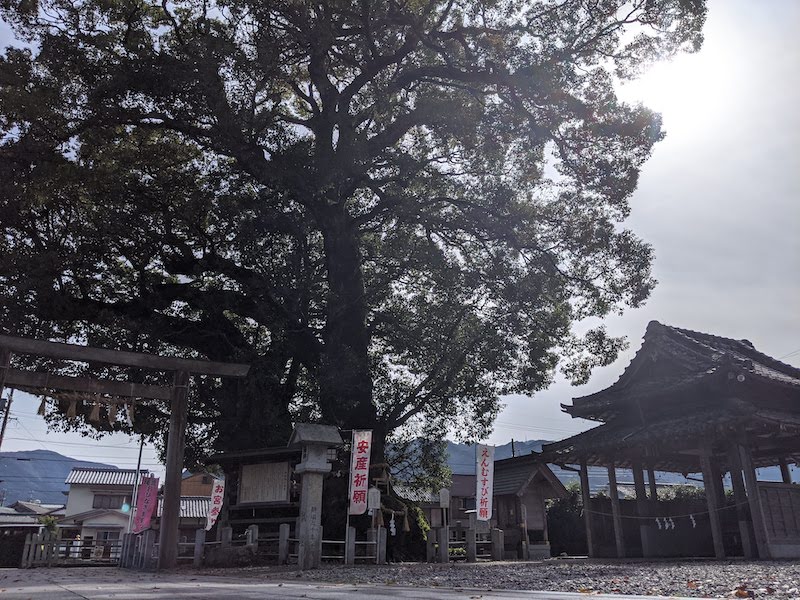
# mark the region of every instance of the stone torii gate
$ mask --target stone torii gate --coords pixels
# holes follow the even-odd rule
[[[163,569],[176,567],[180,508],[180,487],[184,456],[187,416],[189,379],[191,375],[206,375],[216,377],[245,377],[248,373],[250,365],[170,357],[142,353],[113,350],[63,343],[0,335],[0,392],[6,387],[48,396],[57,391],[83,393],[90,395],[103,395],[161,401],[170,403],[170,422],[167,448],[163,506],[160,527],[158,568]],[[68,376],[11,368],[12,354],[26,355],[90,363],[96,362],[124,367],[141,368],[174,373],[171,387],[104,379]]]

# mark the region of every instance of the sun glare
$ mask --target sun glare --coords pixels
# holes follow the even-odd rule
[[[717,46],[704,48],[696,54],[681,55],[669,62],[658,63],[638,79],[621,85],[619,91],[620,97],[627,102],[639,102],[662,114],[665,128],[669,137],[689,141],[709,131],[731,116],[731,108],[737,93],[735,61],[737,57]]]

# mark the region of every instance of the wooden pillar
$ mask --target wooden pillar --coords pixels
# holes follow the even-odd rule
[[[180,511],[180,496],[181,478],[184,460],[185,434],[187,415],[189,372],[176,370],[174,377],[169,430],[167,445],[163,505],[160,523],[158,569],[174,569],[177,563]]]
[[[768,546],[766,528],[762,509],[760,493],[758,487],[756,474],[752,459],[751,453],[749,448],[740,444],[738,448],[746,483],[747,497],[750,509],[758,557],[762,559],[767,559],[771,557]]]
[[[792,479],[791,474],[788,463],[787,463],[786,459],[782,457],[779,461],[779,465],[783,483],[790,484],[792,483]]]
[[[543,542],[549,543],[549,532],[548,525],[546,503],[543,494],[540,498],[541,502],[541,511],[543,522]]]
[[[6,375],[8,371],[10,364],[11,353],[8,349],[0,347],[0,395],[3,392],[5,384]]]
[[[717,464],[712,461],[711,470],[715,484],[715,488],[718,507],[724,507],[726,503],[724,489],[724,474],[718,464]]]
[[[710,454],[705,454],[700,457],[706,498],[712,535],[715,557],[720,559],[725,557],[725,553],[722,534],[722,529],[719,510],[721,508],[718,501],[719,492],[718,491],[719,481],[715,475]]]
[[[746,507],[747,499],[742,473],[741,459],[739,455],[738,447],[734,444],[728,448],[728,462],[730,466],[730,473],[736,507],[736,511],[742,545],[744,558],[755,558],[755,554],[752,541],[752,523]]]
[[[618,492],[615,468],[613,464],[608,467],[609,487],[615,540],[617,556],[619,558],[625,558],[625,548],[623,526]]]
[[[4,390],[6,375],[10,366],[11,352],[5,348],[0,348],[0,398]],[[9,397],[5,406],[2,418],[2,424],[0,424],[0,446],[1,448],[9,418],[11,403],[11,398]]]
[[[655,470],[652,465],[648,465],[647,469],[648,473],[649,496],[652,502],[657,501],[657,488],[655,476]]]
[[[639,523],[640,535],[643,557],[648,557],[652,556],[652,551],[650,546],[649,523],[641,517],[645,517],[650,516],[648,506],[642,465],[634,461],[631,465],[633,473],[636,500],[637,516],[640,516]]]
[[[592,527],[592,522],[590,504],[590,491],[588,473],[588,468],[586,460],[582,459],[580,463],[580,478],[583,509],[586,533],[588,557],[595,557],[594,538]]]

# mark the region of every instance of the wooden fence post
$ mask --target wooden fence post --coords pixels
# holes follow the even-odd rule
[[[151,570],[157,567],[159,558],[154,556],[155,544],[155,530],[149,529],[143,533],[142,542],[142,570]]]
[[[21,568],[30,568],[30,554],[32,546],[32,534],[28,533],[26,536],[21,561]]]

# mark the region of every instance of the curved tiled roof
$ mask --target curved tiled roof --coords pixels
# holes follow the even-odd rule
[[[210,497],[204,496],[182,496],[180,500],[180,518],[198,518],[203,519],[207,516],[210,504]],[[158,516],[161,516],[163,505],[163,497],[160,497],[158,505]]]
[[[70,472],[65,482],[68,485],[100,485],[123,486],[133,486],[138,480],[136,469],[107,469],[75,467]],[[140,473],[145,474],[150,472],[146,470],[141,470]]]
[[[642,346],[618,380],[609,387],[593,394],[573,399],[573,406],[562,405],[563,409],[573,416],[606,421],[614,415],[616,405],[632,397],[665,396],[679,397],[685,391],[714,381],[725,375],[725,371],[749,375],[770,385],[787,388],[794,393],[800,390],[800,369],[784,363],[758,351],[749,340],[738,340],[661,324],[652,320],[647,327]],[[650,365],[663,362],[666,358],[670,366],[659,372],[654,372]],[[647,374],[642,376],[639,371],[644,368]]]

